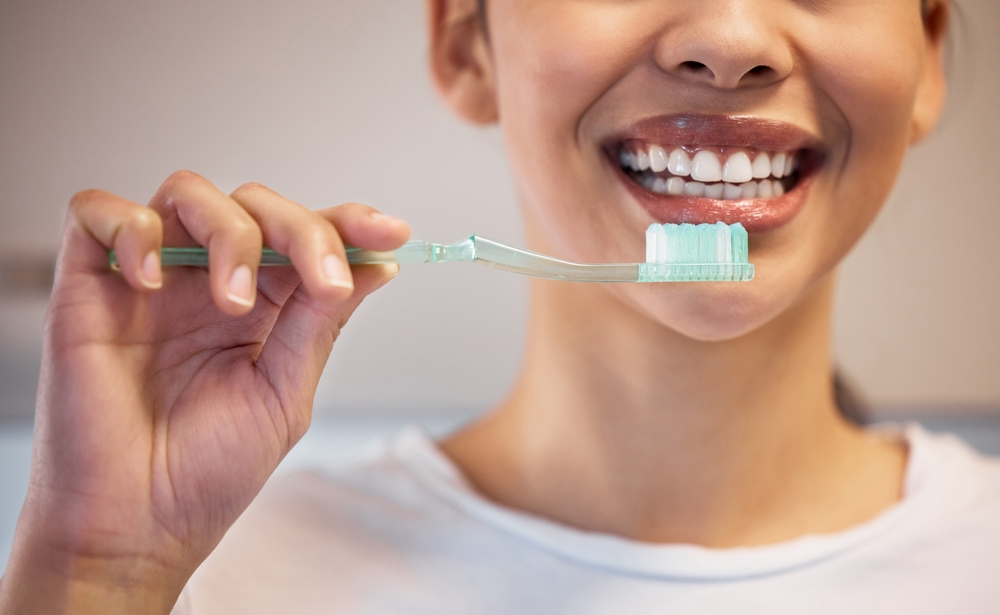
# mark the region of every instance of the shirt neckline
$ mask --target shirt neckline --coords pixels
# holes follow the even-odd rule
[[[806,535],[789,541],[754,547],[712,548],[695,545],[645,543],[609,534],[584,531],[524,512],[505,507],[488,500],[473,489],[456,466],[448,459],[429,435],[419,428],[408,428],[389,444],[389,454],[396,458],[414,479],[427,490],[475,520],[551,554],[572,562],[626,575],[682,580],[727,580],[774,574],[816,564],[872,540],[898,524],[924,501],[933,498],[933,465],[928,459],[931,436],[915,423],[891,429],[908,444],[909,451],[904,482],[904,494],[900,501],[868,521],[835,533]]]

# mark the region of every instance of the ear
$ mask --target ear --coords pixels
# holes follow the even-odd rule
[[[485,28],[481,20],[476,0],[427,0],[429,23],[430,57],[431,70],[436,90],[453,111],[470,122],[483,125],[498,121],[498,113],[494,75]]]
[[[947,86],[944,67],[944,52],[950,14],[950,0],[929,0],[923,19],[925,38],[925,59],[920,78],[913,114],[911,132],[911,143],[916,143],[924,139],[932,130],[940,117],[944,107],[947,91]]]

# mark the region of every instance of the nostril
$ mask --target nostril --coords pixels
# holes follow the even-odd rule
[[[699,72],[707,69],[706,65],[700,62],[694,61],[685,61],[680,64],[680,67],[686,70],[693,72]]]
[[[686,61],[678,64],[678,72],[680,73],[703,78],[714,79],[716,74],[705,64],[697,61]]]
[[[761,85],[772,81],[778,73],[772,66],[763,64],[754,66],[742,73],[735,73],[731,75],[724,75],[718,74],[706,64],[698,61],[688,60],[678,64],[675,72],[681,75],[686,75],[697,80],[708,80],[719,84],[719,79],[723,79],[728,84],[730,79],[738,79],[738,83],[742,85]],[[731,86],[738,85],[734,81]]]
[[[778,73],[773,67],[764,65],[759,65],[748,71],[744,77],[748,77],[766,82],[773,80],[777,77]]]

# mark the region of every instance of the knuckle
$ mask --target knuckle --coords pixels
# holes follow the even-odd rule
[[[346,214],[351,215],[359,215],[373,210],[370,206],[361,203],[353,202],[349,202],[338,206],[337,209]]]
[[[378,211],[377,209],[367,204],[357,203],[355,207],[358,214],[370,215],[370,214]]]
[[[87,205],[100,201],[107,193],[98,189],[84,189],[73,194],[69,201],[69,207],[75,210]]]
[[[232,221],[228,230],[235,236],[245,240],[260,244],[263,243],[263,234],[262,230],[256,222],[248,216],[242,217]]]
[[[136,207],[131,213],[131,219],[130,224],[134,229],[142,231],[154,230],[158,230],[161,224],[159,216],[154,212],[146,208]]]
[[[243,195],[250,195],[263,192],[270,193],[271,191],[265,186],[256,182],[246,182],[239,186],[233,193],[234,196]]]
[[[165,180],[164,185],[167,186],[174,186],[187,184],[204,181],[200,175],[192,171],[182,169],[174,172]]]
[[[310,218],[310,222],[307,227],[308,231],[308,239],[313,243],[317,245],[323,245],[336,244],[339,234],[333,225],[320,216],[315,215]]]

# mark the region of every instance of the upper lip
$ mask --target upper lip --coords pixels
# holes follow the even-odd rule
[[[816,136],[794,124],[755,116],[735,115],[676,114],[648,117],[637,121],[619,132],[606,144],[611,148],[627,140],[636,139],[652,144],[679,146],[715,146],[748,148],[770,151],[791,151],[803,149],[819,149],[820,141]]]

